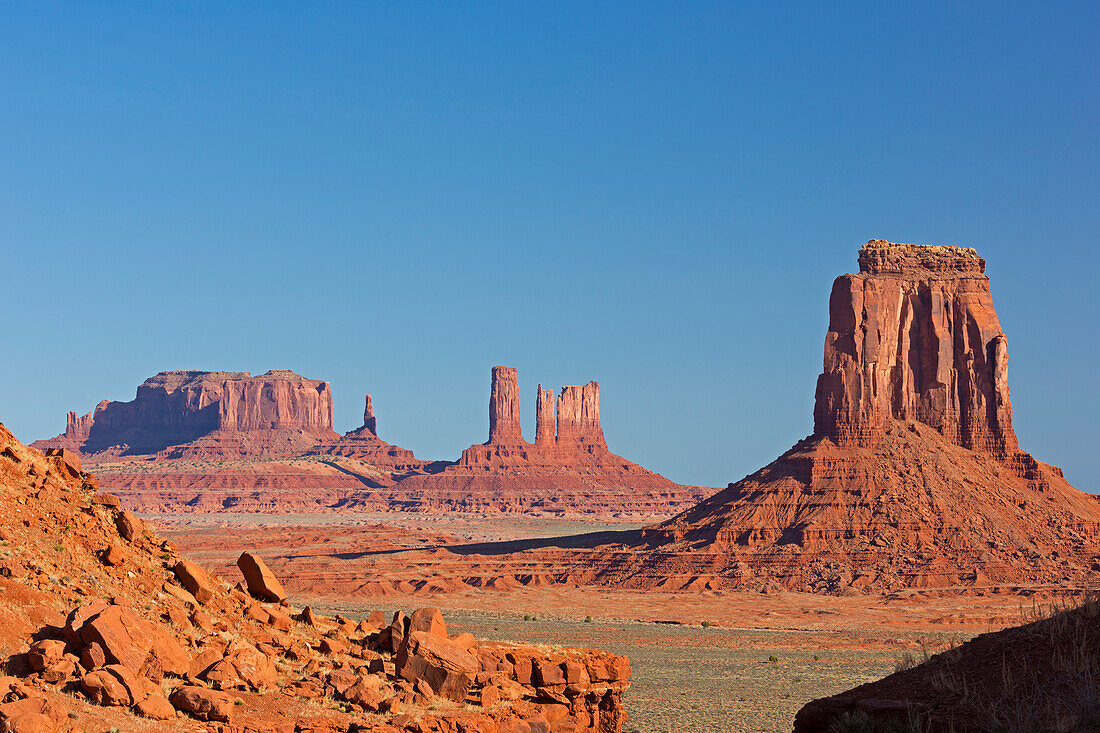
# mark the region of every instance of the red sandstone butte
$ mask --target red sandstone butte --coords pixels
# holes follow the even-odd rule
[[[972,248],[936,246],[900,245],[873,239],[859,253],[860,274],[840,276],[834,283],[830,303],[830,324],[825,345],[824,371],[818,380],[815,410],[815,433],[844,446],[873,446],[892,420],[913,420],[931,426],[956,445],[1003,456],[1017,451],[1007,380],[1007,342],[993,306],[984,260]]]
[[[707,494],[703,487],[684,487],[608,451],[600,421],[599,383],[563,387],[559,396],[539,385],[536,406],[536,442],[527,443],[521,429],[517,370],[511,367],[492,367],[489,406],[489,440],[466,448],[458,461],[426,474],[408,476],[397,485],[408,490],[419,490],[426,496],[448,495],[462,498],[461,508],[473,510],[530,511],[630,512],[658,514],[693,504]]]
[[[643,530],[644,547],[660,548],[661,554],[638,561],[637,584],[656,577],[672,584],[707,578],[712,587],[768,587],[775,584],[808,591],[858,592],[920,586],[1084,583],[1100,548],[1100,503],[1069,485],[1058,468],[1040,462],[1017,448],[1007,381],[1007,342],[994,310],[983,261],[971,248],[896,244],[873,239],[859,251],[860,274],[840,276],[833,285],[823,371],[816,388],[815,431],[776,461],[672,519]]]
[[[69,412],[66,432],[54,439],[36,442],[35,447],[57,447],[74,449],[86,455],[110,451],[119,454],[157,454],[165,458],[193,458],[292,455],[323,441],[334,439],[332,393],[328,381],[309,380],[289,370],[273,370],[254,378],[247,372],[168,371],[157,374],[138,387],[136,398],[129,402],[101,402],[92,413],[79,417]]]
[[[540,388],[536,445],[527,443],[522,434],[516,369],[496,366],[490,396],[490,440],[467,449],[457,462],[427,461],[381,439],[372,396],[366,395],[363,425],[341,436],[332,431],[332,396],[328,383],[304,378],[290,371],[273,371],[254,379],[246,373],[204,372],[165,372],[146,381],[130,403],[105,402],[83,418],[70,413],[66,433],[34,445],[81,452],[103,482],[135,511],[251,512],[376,511],[463,511],[621,513],[669,516],[709,494],[704,487],[683,487],[608,452],[599,419],[599,384],[564,388],[560,397]]]

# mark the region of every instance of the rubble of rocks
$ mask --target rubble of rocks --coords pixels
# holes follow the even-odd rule
[[[120,508],[116,497],[99,493],[94,477],[83,472],[74,453],[58,450],[48,457],[19,443],[0,425],[0,650],[9,676],[0,677],[0,732],[81,730],[97,723],[126,729],[126,716],[144,717],[143,730],[179,730],[182,721],[224,732],[297,731],[594,731],[619,733],[626,719],[621,696],[629,685],[630,668],[626,657],[593,650],[548,649],[477,640],[468,633],[450,633],[439,610],[428,607],[387,619],[379,611],[360,621],[292,607],[281,584],[260,557],[246,551],[238,561],[244,580],[233,587],[179,554],[173,545],[153,534],[138,517]]]

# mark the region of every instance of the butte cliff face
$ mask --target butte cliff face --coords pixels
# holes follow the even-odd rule
[[[426,475],[412,475],[398,483],[400,487],[427,497],[449,496],[456,508],[481,511],[510,511],[668,514],[693,504],[708,493],[705,488],[682,486],[608,451],[600,420],[599,383],[563,387],[559,395],[539,384],[536,402],[536,431],[534,444],[526,441],[521,430],[518,373],[513,367],[497,366],[491,370],[488,441],[465,448],[458,462],[434,466]]]
[[[108,451],[125,454],[153,454],[176,447],[172,455],[181,451],[207,456],[294,451],[303,446],[334,437],[332,392],[328,382],[308,379],[288,370],[272,370],[255,378],[246,372],[167,371],[155,375],[139,386],[134,400],[127,402],[101,402],[94,411],[81,417],[69,412],[66,433],[39,444],[66,447],[88,455]]]
[[[994,309],[984,262],[972,248],[894,244],[873,239],[859,252],[860,274],[840,276],[834,283],[830,302],[830,325],[825,344],[824,371],[818,380],[815,409],[815,435],[826,437],[843,446],[874,446],[893,420],[913,420],[933,427],[955,445],[1004,457],[1017,450],[1007,379],[1007,342]]]
[[[650,576],[711,573],[716,587],[779,584],[795,589],[834,592],[914,586],[1058,581],[1081,582],[1100,549],[1100,502],[1068,485],[1059,469],[1042,463],[1017,448],[1007,381],[1007,342],[993,307],[984,261],[970,248],[895,244],[873,239],[859,251],[860,274],[840,276],[833,285],[823,371],[817,382],[814,433],[769,465],[669,521],[643,530],[648,547],[662,547],[664,560],[648,563]]]
[[[489,405],[490,440],[468,448],[457,462],[425,461],[381,438],[372,395],[366,395],[363,425],[341,436],[332,431],[332,393],[328,382],[308,380],[290,371],[273,371],[255,378],[246,373],[206,372],[164,372],[144,382],[131,402],[104,402],[84,417],[69,413],[66,432],[35,447],[75,450],[132,509],[143,511],[240,511],[263,512],[354,510],[628,513],[668,517],[710,493],[702,487],[684,487],[609,452],[600,425],[598,383],[563,388],[560,397],[540,387],[536,442],[527,443],[521,429],[518,378],[514,367],[493,368]]]

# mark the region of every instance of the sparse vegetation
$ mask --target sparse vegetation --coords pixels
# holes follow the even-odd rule
[[[886,721],[873,719],[862,711],[854,713],[846,713],[836,720],[830,727],[830,733],[923,733],[927,729],[919,719],[911,718],[904,720],[895,719]]]

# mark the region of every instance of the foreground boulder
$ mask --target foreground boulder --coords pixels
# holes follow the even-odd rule
[[[248,592],[253,596],[261,600],[279,603],[287,599],[287,594],[280,582],[260,557],[249,552],[245,552],[237,559],[237,564],[245,578]]]
[[[456,702],[463,701],[479,669],[478,659],[461,646],[445,638],[426,631],[411,631],[397,653],[396,662],[397,675],[409,681],[425,680],[436,694]]]
[[[177,708],[187,712],[202,720],[229,722],[232,718],[234,705],[231,697],[227,694],[198,686],[184,686],[175,691],[170,698],[170,703]]]

